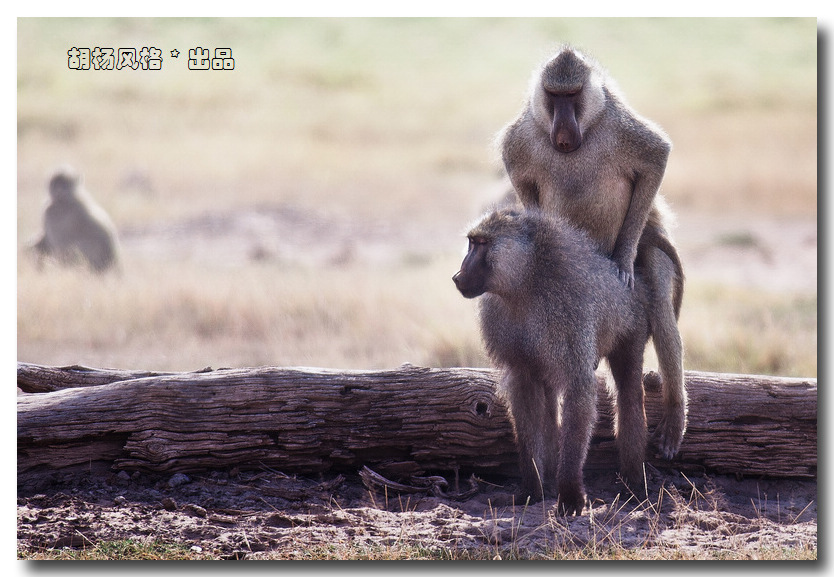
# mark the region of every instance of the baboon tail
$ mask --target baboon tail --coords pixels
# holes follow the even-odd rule
[[[676,319],[680,318],[679,317],[683,297],[685,276],[683,271],[683,267],[676,249],[662,229],[650,223],[644,228],[644,230],[640,240],[640,244],[657,248],[661,251],[672,261],[675,271],[673,282],[673,306]]]

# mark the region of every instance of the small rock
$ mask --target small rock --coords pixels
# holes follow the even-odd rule
[[[169,497],[166,497],[161,500],[162,505],[165,509],[169,511],[173,511],[177,509],[177,504],[175,500]]]
[[[189,504],[185,507],[199,517],[203,518],[207,517],[207,510],[199,505],[193,504]]]
[[[127,486],[130,481],[130,475],[124,471],[120,471],[112,480],[111,484],[121,486]]]
[[[114,503],[116,506],[120,506],[120,507],[125,505],[127,501],[125,497],[121,495],[114,497]]]
[[[190,478],[186,475],[182,473],[177,473],[173,475],[168,481],[168,485],[173,488],[174,487],[180,486],[191,482]]]

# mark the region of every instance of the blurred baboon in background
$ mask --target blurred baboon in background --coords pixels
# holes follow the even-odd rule
[[[81,176],[73,168],[65,167],[57,170],[49,182],[49,192],[51,199],[45,210],[43,219],[44,231],[43,236],[33,247],[38,254],[39,265],[45,256],[50,256],[65,264],[75,264],[86,261],[92,270],[99,273],[119,267],[119,246],[115,227],[107,214],[92,198],[83,186]]]

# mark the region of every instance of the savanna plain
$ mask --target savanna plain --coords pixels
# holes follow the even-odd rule
[[[521,109],[532,69],[563,40],[589,51],[608,69],[636,110],[663,126],[674,145],[661,191],[678,217],[674,234],[688,278],[680,322],[686,369],[817,378],[817,24],[810,19],[23,19],[18,20],[17,360],[28,363],[187,372],[208,367],[298,366],[382,370],[408,363],[431,367],[488,366],[478,333],[475,304],[462,298],[450,280],[463,254],[467,224],[508,192],[494,139]],[[599,481],[601,500],[582,518],[565,521],[542,505],[498,507],[486,497],[464,503],[374,494],[352,478],[302,479],[271,471],[233,470],[183,478],[102,475],[56,479],[50,489],[18,496],[18,556],[29,559],[200,558],[557,559],[816,559],[816,483],[672,476],[636,501],[623,503]],[[59,164],[72,164],[118,228],[122,254],[121,271],[102,276],[48,262],[40,268],[27,246],[39,237],[49,175]],[[76,71],[66,67],[69,47],[126,46],[162,48],[162,71]],[[232,47],[235,70],[188,71],[189,47]],[[284,486],[296,499],[257,495],[268,484]],[[239,500],[213,512],[200,495],[210,494],[213,503],[237,494]],[[181,506],[156,506],[167,495]],[[645,367],[655,366],[649,346]]]

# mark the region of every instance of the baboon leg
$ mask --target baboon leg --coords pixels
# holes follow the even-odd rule
[[[561,413],[558,476],[559,513],[570,515],[580,515],[586,503],[586,497],[583,480],[583,469],[596,420],[596,382],[593,371],[589,370],[585,375],[574,377],[565,391]]]
[[[662,455],[667,459],[672,459],[679,449],[686,427],[687,399],[683,371],[683,348],[673,304],[673,281],[674,269],[670,260],[657,249],[651,249],[649,257],[650,280],[654,297],[654,306],[651,310],[652,338],[654,347],[657,354],[662,384],[662,417],[653,435],[653,439]]]
[[[608,356],[608,362],[615,382],[617,399],[616,406],[615,428],[621,475],[633,490],[643,484],[643,465],[645,458],[647,439],[647,429],[644,405],[644,393],[642,383],[642,364],[643,348],[636,338]]]
[[[557,440],[557,427],[555,405],[549,404],[543,381],[526,374],[509,371],[505,377],[505,388],[518,448],[522,493],[518,496],[523,499],[529,497],[534,501],[541,500],[552,487],[555,477],[555,454],[558,449]]]
[[[52,253],[51,247],[45,235],[39,239],[39,241],[31,246],[31,250],[35,252],[36,261],[35,261],[37,270],[42,270],[45,258]]]
[[[541,433],[545,440],[544,466],[541,472],[543,480],[544,489],[549,497],[556,497],[558,487],[557,482],[560,429],[558,420],[559,406],[559,397],[558,390],[544,381],[542,385],[544,391],[546,412]]]

